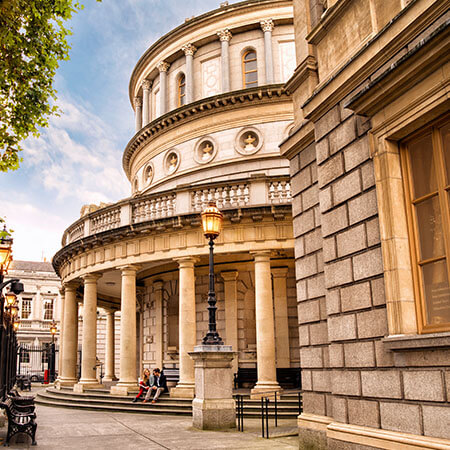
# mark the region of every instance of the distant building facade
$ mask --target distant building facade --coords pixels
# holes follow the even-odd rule
[[[295,109],[295,124],[289,138],[281,144],[282,154],[289,158],[291,166],[300,347],[304,411],[299,418],[300,448],[364,449],[381,448],[450,448],[450,323],[449,248],[450,119],[449,112],[450,55],[449,2],[436,0],[294,0],[297,69],[285,88],[292,93]]]

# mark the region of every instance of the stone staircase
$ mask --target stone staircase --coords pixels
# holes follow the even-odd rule
[[[37,393],[35,401],[37,404],[55,407],[62,407],[82,409],[112,412],[123,412],[147,414],[162,414],[190,416],[192,413],[192,400],[186,399],[182,399],[170,398],[168,394],[163,394],[156,404],[137,402],[139,403],[132,403],[134,396],[123,396],[111,395],[108,390],[97,389],[82,393],[75,393],[72,389],[66,388],[59,390],[53,387],[49,387]],[[282,396],[281,400],[278,400],[278,417],[281,419],[295,419],[298,415],[298,397],[292,397]],[[261,415],[261,404],[259,400],[251,400],[247,394],[244,394],[244,418],[259,418]],[[274,410],[274,402],[269,402],[269,416],[273,418]]]

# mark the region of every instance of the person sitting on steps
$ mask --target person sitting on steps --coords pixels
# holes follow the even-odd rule
[[[161,393],[168,391],[166,378],[164,374],[162,374],[159,368],[155,368],[153,371],[154,378],[151,387],[147,392],[146,396],[143,402],[144,404],[150,399],[152,392],[156,391],[155,392],[154,396],[151,403],[154,404],[158,399]]]
[[[139,387],[140,389],[138,394],[133,400],[133,402],[137,402],[144,393],[147,394],[150,389],[150,387],[153,383],[153,381],[150,376],[150,370],[148,369],[144,369],[142,377],[139,382]]]

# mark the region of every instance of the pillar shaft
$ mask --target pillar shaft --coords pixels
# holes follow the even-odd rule
[[[80,384],[97,384],[98,382],[96,376],[96,353],[97,331],[97,281],[99,277],[98,275],[86,275],[84,278],[84,293],[83,316],[82,343],[82,359]]]
[[[230,81],[230,72],[229,49],[229,43],[231,39],[232,35],[228,29],[224,29],[217,33],[220,39],[221,43],[221,62],[222,84],[222,92],[228,92],[231,90]]]
[[[252,393],[275,389],[279,388],[276,378],[275,343],[272,287],[270,263],[270,252],[259,252],[254,254],[255,262],[255,303],[257,354],[257,369],[258,381]]]
[[[184,51],[186,59],[186,104],[191,103],[194,99],[194,86],[193,63],[193,56],[196,50],[197,50],[195,46],[189,43],[183,46],[182,49]]]
[[[284,368],[290,368],[289,326],[288,317],[287,290],[287,283],[286,285],[288,269],[284,267],[282,268],[272,268],[274,300],[275,323],[276,337],[276,355],[277,367]]]
[[[136,97],[134,101],[135,105],[135,132],[139,132],[142,127],[142,99],[138,97]]]
[[[266,80],[266,84],[270,84],[274,83],[274,67],[273,62],[272,39],[272,33],[274,25],[272,20],[266,20],[261,22],[261,26],[264,33],[264,42],[265,64]]]
[[[78,343],[78,305],[76,295],[76,285],[72,284],[65,284],[64,309],[64,319],[62,327],[62,331],[63,351],[61,364],[60,375],[58,378],[58,382],[62,384],[74,384],[77,380],[76,375]]]
[[[224,280],[225,317],[225,344],[232,346],[232,350],[235,352],[239,352],[238,339],[238,319],[237,296],[237,281],[238,271],[228,271],[226,272],[221,272],[221,275]],[[238,368],[238,357],[236,356],[232,363],[233,373],[236,373]]]
[[[157,67],[159,71],[160,79],[160,108],[159,115],[164,115],[167,111],[167,99],[168,95],[167,82],[167,72],[170,66],[169,64],[163,61],[163,62],[159,63]]]
[[[105,368],[105,372],[104,381],[111,381],[116,380],[115,373],[115,314],[114,310],[108,310],[106,313],[106,337]]]
[[[143,97],[142,104],[143,102],[142,111],[142,127],[145,127],[150,121],[150,93],[151,83],[148,79],[142,82]]]
[[[61,374],[62,366],[63,353],[64,351],[63,344],[63,340],[64,318],[65,296],[64,286],[60,290],[60,296],[61,308],[60,321],[59,344],[58,365],[57,369],[59,374]]]
[[[188,353],[193,351],[196,343],[196,320],[195,293],[194,258],[187,257],[178,260],[179,266],[179,368],[180,378],[176,388],[172,389],[171,396],[176,397],[184,397],[193,398],[195,382],[194,363]]]

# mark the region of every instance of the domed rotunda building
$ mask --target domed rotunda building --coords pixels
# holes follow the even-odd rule
[[[292,0],[248,0],[219,8],[189,20],[161,38],[142,55],[133,71],[129,86],[129,97],[135,113],[136,132],[123,152],[123,168],[130,182],[131,197],[87,212],[64,232],[61,249],[52,261],[64,287],[60,386],[73,386],[76,391],[97,387],[96,366],[97,307],[108,310],[105,380],[113,381],[111,392],[125,395],[136,388],[138,375],[144,367],[179,368],[179,382],[171,390],[172,397],[194,397],[194,364],[188,354],[202,339],[208,328],[208,244],[202,232],[200,212],[213,199],[224,215],[223,230],[215,242],[215,265],[218,331],[224,342],[236,352],[233,368],[258,368],[255,393],[278,387],[276,369],[299,367],[298,323],[294,266],[294,248],[288,160],[280,156],[279,144],[286,138],[293,123],[293,103],[283,85],[295,70],[295,53]],[[78,302],[83,305],[81,378],[77,377],[78,329],[77,324]],[[120,363],[115,367],[114,314],[120,311]]]

